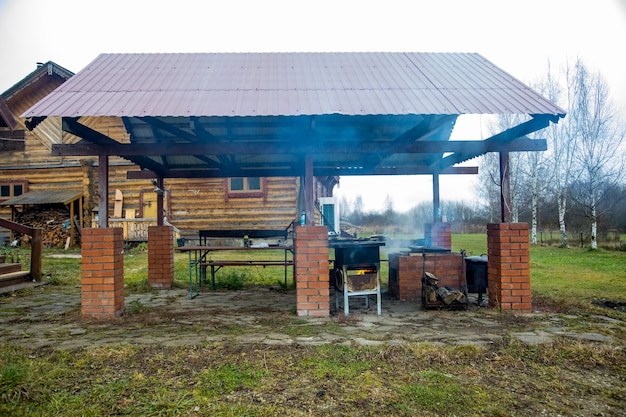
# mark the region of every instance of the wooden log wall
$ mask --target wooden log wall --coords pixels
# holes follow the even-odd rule
[[[182,235],[197,235],[197,230],[208,229],[237,229],[252,228],[279,229],[287,227],[297,216],[297,199],[299,183],[298,178],[288,177],[278,177],[274,178],[266,178],[266,197],[226,198],[226,188],[224,179],[188,180],[183,181],[171,179],[164,182],[170,198],[171,216],[167,219],[181,230]]]

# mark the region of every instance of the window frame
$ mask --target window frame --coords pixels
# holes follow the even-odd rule
[[[6,201],[14,197],[28,193],[28,180],[22,179],[15,179],[13,180],[0,180],[0,186],[9,186],[10,191],[9,196],[0,196],[0,202]],[[22,193],[15,196],[15,186],[17,185],[22,187]]]
[[[265,198],[267,193],[266,180],[264,177],[234,177],[230,178],[225,178],[224,181],[225,196],[227,201],[232,198]],[[231,185],[231,178],[242,178],[244,185],[243,190],[232,190]],[[260,190],[253,190],[249,189],[248,184],[248,178],[259,178],[260,186]]]

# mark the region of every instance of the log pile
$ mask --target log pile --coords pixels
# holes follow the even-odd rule
[[[63,206],[37,206],[39,207],[27,208],[22,212],[17,213],[15,220],[16,222],[30,227],[43,229],[43,243],[44,247],[64,247],[71,235],[70,222],[70,215],[67,208]],[[28,243],[30,236],[17,236],[15,237],[21,239],[22,243]],[[79,234],[75,234],[78,240]]]
[[[433,274],[425,271],[422,280],[423,289],[422,287],[422,303],[425,308],[448,308],[452,309],[467,308],[467,296],[462,292],[451,287],[440,287],[438,284],[439,279]]]

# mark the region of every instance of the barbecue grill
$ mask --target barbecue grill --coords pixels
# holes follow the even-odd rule
[[[478,305],[482,305],[482,298],[484,293],[486,293],[487,286],[488,258],[485,254],[481,256],[473,256],[465,258],[466,268],[466,276],[468,291],[470,293],[478,293]]]
[[[428,253],[451,253],[451,249],[445,248],[446,247],[434,246],[409,246],[409,250],[410,249],[412,253],[423,253],[421,254]]]
[[[335,255],[334,267],[335,273],[334,282],[336,307],[339,311],[339,294],[343,293],[344,309],[344,314],[349,316],[349,297],[358,296],[364,296],[366,301],[366,307],[369,308],[369,295],[377,295],[377,314],[381,315],[380,263],[379,247],[386,244],[380,241],[344,240],[334,240],[329,242],[329,246],[334,249]]]

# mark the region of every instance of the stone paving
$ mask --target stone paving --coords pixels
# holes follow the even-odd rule
[[[2,329],[2,342],[35,348],[50,347],[56,349],[69,350],[82,347],[123,344],[172,346],[183,346],[207,343],[260,343],[270,345],[286,345],[291,344],[314,345],[327,343],[369,345],[415,342],[450,345],[481,345],[513,340],[526,344],[551,343],[558,337],[613,345],[620,349],[624,347],[623,336],[626,322],[600,315],[582,316],[537,313],[516,315],[474,305],[467,311],[421,310],[419,302],[401,302],[383,294],[383,315],[376,315],[374,302],[366,310],[363,300],[351,299],[351,316],[345,317],[342,312],[327,318],[298,317],[295,313],[295,292],[266,287],[224,292],[202,292],[197,298],[189,299],[187,290],[177,289],[130,295],[125,298],[125,314],[119,318],[105,322],[82,320],[80,316],[80,293],[78,288],[47,286],[34,288],[28,292],[0,297],[0,325]]]

